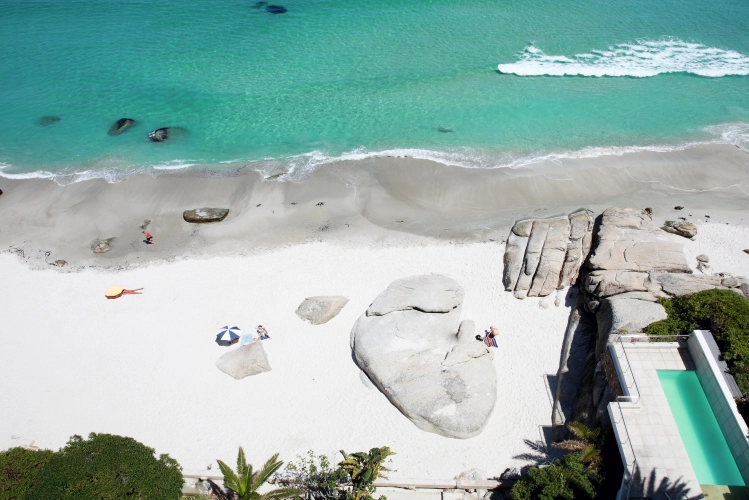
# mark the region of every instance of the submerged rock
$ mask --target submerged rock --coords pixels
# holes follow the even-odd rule
[[[59,122],[62,118],[58,116],[43,116],[37,120],[37,124],[42,126],[46,126]]]
[[[217,208],[208,208],[205,207],[191,210],[187,210],[183,212],[183,218],[186,222],[193,223],[210,223],[223,221],[229,213],[229,209]]]
[[[238,380],[242,379],[246,377],[269,371],[271,370],[268,360],[261,341],[257,341],[232,350],[221,356],[216,362],[217,368]]]
[[[277,5],[269,5],[266,7],[266,11],[272,14],[282,14],[287,12],[287,10],[285,7]]]
[[[397,280],[381,293],[353,327],[351,334],[351,347],[356,363],[397,408],[420,429],[448,437],[464,439],[477,435],[482,431],[495,406],[497,391],[493,355],[485,345],[474,340],[474,325],[472,321],[459,321],[464,290],[453,279],[437,275],[424,275]]]
[[[124,132],[135,124],[137,122],[133,119],[127,118],[121,118],[114,123],[110,128],[107,135],[118,135]]]
[[[148,134],[149,139],[153,142],[163,142],[169,139],[177,136],[182,135],[188,131],[184,128],[178,127],[166,127],[164,128],[160,128],[153,131]]]
[[[302,319],[309,322],[314,325],[318,325],[326,323],[337,315],[348,302],[348,298],[341,296],[317,296],[305,298],[296,311],[296,314]]]

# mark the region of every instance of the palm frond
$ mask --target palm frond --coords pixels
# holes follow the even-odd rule
[[[553,447],[566,451],[570,452],[575,451],[581,451],[585,449],[588,445],[587,443],[579,440],[567,440],[557,443],[553,443]]]
[[[232,469],[225,463],[221,460],[217,460],[220,469],[224,478],[224,482],[226,486],[234,490],[239,484],[239,479]]]
[[[568,422],[567,426],[571,432],[581,440],[587,442],[591,442],[591,437],[592,431],[588,427],[581,423],[577,422]]]
[[[237,473],[242,476],[244,472],[247,467],[247,463],[246,461],[245,454],[242,447],[240,445],[239,449],[237,461]]]
[[[283,464],[283,462],[278,460],[279,453],[276,453],[266,461],[266,462],[253,478],[253,490],[255,490],[267,481]]]
[[[265,500],[276,500],[288,498],[296,496],[300,496],[304,494],[304,492],[300,490],[292,488],[280,488],[268,492],[261,496],[260,495],[260,499]]]

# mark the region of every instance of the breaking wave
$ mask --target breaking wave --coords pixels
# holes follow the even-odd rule
[[[528,46],[520,53],[516,62],[498,65],[499,72],[521,76],[560,76],[571,75],[597,77],[608,76],[650,77],[665,73],[691,73],[699,76],[716,78],[731,75],[749,75],[749,57],[738,52],[675,39],[663,39],[657,41],[639,40],[635,43],[620,44],[610,47],[606,50],[593,50],[589,53],[575,55],[570,57],[562,55],[548,55],[533,45]]]

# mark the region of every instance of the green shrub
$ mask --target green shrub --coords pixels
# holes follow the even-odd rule
[[[22,499],[33,482],[38,471],[52,457],[53,452],[49,450],[34,451],[19,447],[0,452],[0,500],[18,500]]]
[[[182,479],[181,468],[175,460],[163,454],[157,459],[154,455],[154,450],[128,437],[91,433],[87,441],[76,435],[39,470],[35,482],[26,498],[37,500],[84,500],[121,499],[126,498],[136,500],[178,500],[181,496]]]
[[[348,474],[341,468],[333,469],[327,456],[323,455],[316,456],[313,451],[309,450],[306,456],[297,456],[296,461],[288,464],[285,469],[285,476],[278,480],[279,484],[287,486],[292,485],[302,490],[306,499],[311,500],[322,500],[336,498],[340,496],[341,485],[347,480]]]
[[[376,490],[373,484],[378,478],[388,479],[385,473],[390,470],[383,464],[389,457],[395,454],[386,446],[378,448],[372,448],[368,453],[360,452],[349,454],[341,450],[344,460],[338,464],[339,468],[347,473],[351,482],[351,492],[346,491],[346,498],[349,500],[369,500],[374,499],[372,495]],[[386,500],[386,497],[380,495],[379,500]]]
[[[731,290],[708,290],[670,299],[659,300],[666,310],[668,318],[645,327],[644,332],[651,335],[666,335],[687,334],[696,329],[702,329],[711,331],[731,372],[743,393],[749,393],[749,301]]]
[[[569,453],[562,458],[545,467],[535,467],[530,469],[527,477],[517,482],[511,490],[511,500],[574,500],[593,499],[596,495],[596,487],[600,484],[602,479],[600,475],[594,472],[582,462],[578,453]]]

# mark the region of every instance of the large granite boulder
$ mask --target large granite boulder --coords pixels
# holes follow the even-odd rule
[[[581,210],[570,215],[545,219],[533,219],[517,221],[513,227],[507,241],[504,257],[503,285],[507,291],[513,291],[517,298],[547,296],[557,289],[565,288],[575,282],[580,268],[590,249],[593,221],[587,210]]]
[[[682,273],[665,273],[649,272],[650,289],[671,296],[679,296],[698,292],[715,288],[721,288],[723,279],[719,276],[698,275]]]
[[[484,344],[474,340],[474,322],[460,320],[463,289],[452,279],[437,274],[399,279],[380,294],[352,328],[350,343],[355,361],[368,377],[404,415],[422,430],[454,438],[467,438],[477,435],[482,431],[494,408],[496,401],[496,375],[492,354]]]
[[[589,265],[592,270],[626,270],[642,272],[653,270],[672,272],[690,273],[691,269],[686,261],[683,251],[684,244],[676,238],[660,230],[647,215],[636,209],[612,207],[603,212],[600,227],[596,236],[596,245],[589,259]]]
[[[193,223],[210,223],[223,221],[229,213],[229,209],[217,208],[208,208],[205,207],[191,210],[187,210],[183,212],[183,217],[186,222]]]
[[[263,348],[262,341],[258,341],[233,349],[222,356],[216,361],[216,366],[222,371],[238,380],[242,379],[246,377],[269,371],[271,370],[266,354]]]
[[[348,302],[348,298],[341,296],[317,296],[305,298],[295,312],[302,319],[309,322],[314,325],[324,324],[336,316]]]
[[[641,332],[643,328],[653,323],[667,318],[667,314],[663,306],[659,303],[631,298],[622,298],[616,296],[602,300],[599,308],[596,312],[596,317],[598,328],[599,341],[597,345],[596,356],[599,360],[607,344],[614,339],[610,335],[621,335]]]

